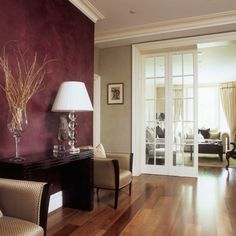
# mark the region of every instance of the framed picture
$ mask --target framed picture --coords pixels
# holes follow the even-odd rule
[[[124,102],[124,83],[110,83],[112,84],[107,84],[107,102],[109,105],[114,104],[123,104]]]

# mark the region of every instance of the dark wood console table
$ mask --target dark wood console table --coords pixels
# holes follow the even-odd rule
[[[22,162],[13,162],[8,159],[0,159],[0,177],[7,178],[38,181],[44,181],[52,184],[52,189],[51,194],[62,190],[63,194],[63,206],[68,207],[85,210],[93,210],[93,151],[84,151],[80,153],[72,155],[67,155],[60,157],[53,157],[52,155],[40,154],[24,156],[26,160]]]

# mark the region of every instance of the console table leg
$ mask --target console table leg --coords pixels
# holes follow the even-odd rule
[[[230,164],[229,161],[230,156],[226,154],[226,159],[227,163],[226,168],[228,170]]]

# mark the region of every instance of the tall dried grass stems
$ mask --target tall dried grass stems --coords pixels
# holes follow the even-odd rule
[[[45,87],[43,81],[45,77],[46,71],[46,65],[53,60],[47,60],[47,56],[45,56],[42,62],[38,64],[38,58],[37,53],[35,53],[30,63],[28,58],[26,60],[27,52],[29,50],[22,51],[18,45],[11,46],[11,54],[7,52],[6,45],[3,49],[3,53],[1,58],[0,56],[0,66],[4,73],[4,79],[5,83],[3,86],[1,83],[0,87],[4,90],[9,107],[9,111],[12,113],[13,117],[17,118],[17,110],[25,108],[28,102],[34,94]],[[14,63],[9,63],[9,57],[14,59]]]

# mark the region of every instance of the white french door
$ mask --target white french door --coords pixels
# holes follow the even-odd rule
[[[169,52],[152,55],[143,55],[143,100],[145,117],[143,117],[144,121],[145,139],[144,147],[145,152],[143,160],[142,172],[146,173],[196,177],[198,172],[198,162],[197,153],[198,153],[197,136],[197,54],[196,50],[187,50],[183,51]]]

